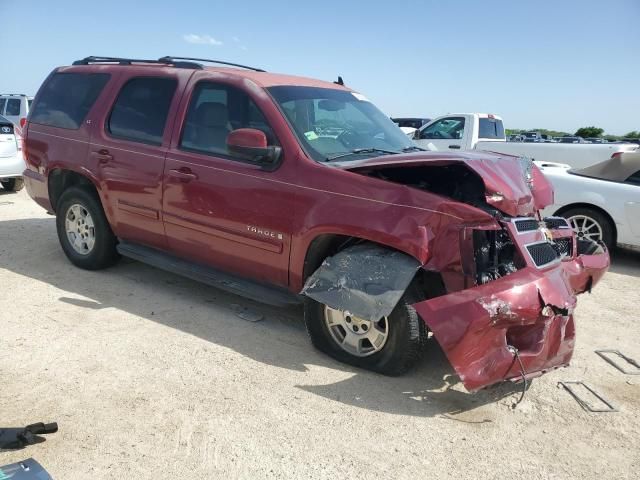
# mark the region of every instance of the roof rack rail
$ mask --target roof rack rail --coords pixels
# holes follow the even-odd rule
[[[258,68],[229,62],[209,59],[188,57],[164,56],[157,60],[160,62],[173,63],[177,60],[182,60],[199,62],[203,62],[214,63],[224,65],[237,67],[252,70],[258,72],[265,72],[265,70]]]
[[[192,62],[174,61],[166,57],[157,60],[149,59],[139,59],[115,57],[97,56],[89,56],[80,60],[74,61],[71,65],[87,65],[95,63],[109,63],[123,65],[130,65],[134,63],[146,63],[168,65],[172,65],[177,68],[203,69],[202,65]]]

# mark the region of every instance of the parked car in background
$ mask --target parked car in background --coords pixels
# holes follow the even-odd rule
[[[636,150],[637,145],[627,144],[594,144],[586,143],[580,144],[506,142],[502,118],[496,115],[480,113],[463,113],[461,114],[450,114],[436,118],[416,132],[414,140],[417,145],[426,148],[430,143],[432,148],[440,150],[482,150],[529,158],[538,161],[568,164],[575,168],[583,168],[608,159],[616,152]]]
[[[565,136],[563,137],[559,137],[558,139],[559,143],[572,144],[581,144],[590,143],[581,137],[577,136]]]
[[[587,168],[579,169],[572,169],[567,165],[542,162],[535,162],[554,186],[554,202],[543,210],[544,215],[562,216],[567,219],[579,238],[586,238],[603,241],[609,248],[613,248],[616,244],[640,247],[640,152],[615,153],[610,159]]]
[[[142,60],[89,57],[54,70],[38,92],[25,130],[26,186],[31,197],[55,216],[59,240],[66,257],[78,267],[93,270],[108,267],[125,255],[244,296],[274,304],[305,303],[305,323],[313,345],[338,360],[394,376],[409,369],[423,353],[430,331],[437,340],[466,387],[473,391],[504,380],[524,380],[570,363],[575,341],[574,309],[578,295],[597,283],[609,265],[609,254],[595,242],[578,241],[563,219],[539,219],[539,209],[552,201],[551,185],[531,162],[521,162],[484,152],[423,152],[364,96],[342,85],[244,67],[204,67],[198,59],[169,58]]]
[[[15,134],[15,128],[14,124],[2,116],[0,116],[0,184],[4,190],[13,191],[17,191],[23,188],[23,183],[22,174],[25,168],[20,143]]]
[[[395,117],[390,119],[400,127],[408,127],[418,129],[429,122],[431,120],[428,118],[422,118],[410,117],[412,118],[404,117]]]
[[[20,137],[20,130],[24,124],[30,110],[33,99],[33,97],[22,94],[0,94],[0,115],[12,122],[17,128],[16,134]]]
[[[427,118],[391,118],[392,121],[398,125],[401,130],[408,136],[412,138],[417,130],[431,120]]]
[[[606,139],[597,137],[587,137],[589,138],[584,139],[590,143],[598,144],[607,143],[609,142]]]

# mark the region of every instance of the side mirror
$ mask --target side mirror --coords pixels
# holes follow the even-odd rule
[[[418,129],[413,133],[413,139],[416,140],[420,140],[421,131],[422,130]]]
[[[281,155],[281,148],[277,146],[268,146],[266,135],[261,131],[257,129],[247,128],[242,128],[235,130],[228,134],[226,141],[229,151],[245,159],[256,163],[267,164],[275,164]]]

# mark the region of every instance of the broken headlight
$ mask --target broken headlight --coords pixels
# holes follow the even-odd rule
[[[480,285],[492,281],[516,271],[522,266],[514,244],[509,235],[505,230],[474,230],[473,237],[476,283]]]

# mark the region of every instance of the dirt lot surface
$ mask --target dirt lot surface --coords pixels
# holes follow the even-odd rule
[[[39,421],[58,421],[60,429],[43,443],[18,451],[0,453],[0,465],[34,456],[56,479],[189,478],[553,478],[638,479],[640,464],[640,377],[621,374],[593,353],[596,348],[616,348],[640,360],[640,252],[617,252],[610,272],[592,294],[581,296],[577,312],[577,346],[572,366],[536,379],[517,409],[510,409],[520,389],[510,384],[472,395],[465,391],[435,343],[417,369],[400,378],[389,378],[342,365],[313,350],[306,337],[300,310],[265,307],[127,259],[108,271],[89,272],[76,269],[65,259],[57,240],[54,221],[23,193],[0,195],[0,427],[18,426]],[[584,380],[619,408],[617,413],[587,413],[557,383],[563,380]],[[237,304],[264,315],[264,321],[253,323],[237,317]]]

